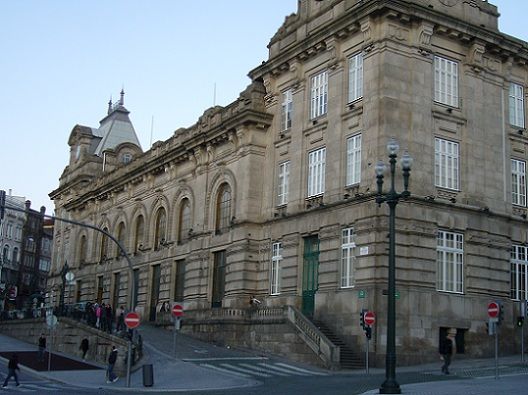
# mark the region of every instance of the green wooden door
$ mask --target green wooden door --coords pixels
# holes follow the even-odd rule
[[[303,270],[302,309],[303,314],[309,317],[313,317],[314,309],[315,294],[318,288],[319,249],[319,240],[317,236],[312,236],[304,239]]]

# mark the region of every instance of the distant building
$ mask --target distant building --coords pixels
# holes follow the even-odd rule
[[[5,216],[0,227],[0,244],[2,248],[2,287],[5,291],[3,295],[4,309],[29,309],[38,305],[43,302],[46,289],[47,276],[50,270],[53,241],[53,221],[44,219],[45,211],[43,206],[39,212],[30,208],[31,202],[22,197],[7,195]],[[9,210],[9,207],[24,211]]]
[[[122,100],[117,107],[112,106],[98,129],[75,125],[69,138],[70,160],[51,196],[58,215],[104,229],[123,245],[131,257],[133,272],[110,238],[91,229],[56,222],[52,271],[56,285],[65,260],[74,271],[77,285],[68,295],[69,301],[95,300],[135,306],[145,320],[158,321],[163,302],[183,302],[186,312],[184,330],[197,336],[273,350],[285,350],[291,358],[309,358],[292,350],[293,343],[307,342],[321,356],[323,337],[309,319],[323,323],[352,350],[364,350],[365,336],[359,324],[359,312],[366,307],[377,314],[370,350],[375,364],[383,363],[386,351],[388,231],[388,209],[375,203],[377,186],[374,168],[379,159],[387,160],[386,145],[392,136],[414,159],[410,180],[411,197],[398,205],[396,223],[397,363],[421,362],[436,359],[439,335],[456,327],[459,352],[474,357],[493,353],[486,329],[488,302],[498,299],[504,306],[504,321],[501,327],[501,353],[515,352],[519,348],[520,336],[514,324],[520,300],[528,298],[528,252],[526,164],[528,157],[525,104],[528,75],[528,44],[498,31],[498,9],[489,2],[478,0],[299,0],[297,13],[288,16],[269,44],[269,59],[249,73],[252,82],[231,105],[208,108],[193,126],[176,130],[173,136],[142,153]],[[265,324],[282,325],[281,330],[254,330]],[[396,189],[402,189],[401,170],[397,170]]]

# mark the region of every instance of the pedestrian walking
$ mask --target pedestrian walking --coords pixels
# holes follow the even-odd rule
[[[96,305],[95,309],[96,321],[96,326],[99,330],[101,323],[102,308],[101,305],[97,304]]]
[[[445,337],[440,341],[439,348],[440,358],[444,362],[441,368],[442,373],[446,374],[446,375],[450,374],[449,371],[449,367],[451,363],[452,357],[456,352],[456,343],[455,339],[456,333],[456,328],[452,328],[448,330],[448,331]]]
[[[18,356],[15,352],[9,360],[8,365],[8,374],[3,384],[3,388],[6,388],[9,380],[12,377],[14,377],[16,383],[16,387],[20,385],[18,378],[18,376],[16,370],[20,370],[19,366],[18,365]]]
[[[46,338],[43,332],[41,334],[38,340],[38,361],[40,362],[44,361],[44,354],[46,347]]]
[[[88,338],[83,338],[80,345],[80,349],[82,352],[82,356],[83,362],[86,358],[86,355],[89,349],[89,342]]]
[[[117,356],[118,352],[115,346],[112,346],[112,350],[110,354],[108,359],[107,378],[107,383],[115,382],[119,379],[118,378],[114,373],[113,371],[115,364],[117,360]]]

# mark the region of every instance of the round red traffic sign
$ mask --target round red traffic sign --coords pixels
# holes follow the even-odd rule
[[[177,304],[173,306],[172,311],[172,315],[175,317],[179,317],[183,316],[183,308],[181,305]]]
[[[371,326],[375,323],[375,314],[371,311],[367,311],[364,315],[364,321],[366,325]]]
[[[140,317],[138,313],[134,312],[129,312],[125,317],[124,321],[126,326],[130,329],[133,329],[139,326],[140,322]]]
[[[498,317],[499,313],[499,307],[498,303],[494,302],[490,302],[488,305],[488,315],[490,318],[494,318]]]

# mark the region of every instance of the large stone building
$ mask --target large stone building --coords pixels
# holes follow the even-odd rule
[[[505,319],[500,331],[501,352],[515,352],[520,344],[520,332],[515,326],[519,300],[527,297],[528,242],[526,200],[526,162],[528,154],[524,104],[528,73],[528,44],[498,31],[498,8],[483,0],[299,0],[297,13],[289,15],[269,44],[269,59],[249,73],[252,83],[229,106],[209,108],[193,127],[178,129],[169,140],[156,143],[144,154],[130,132],[122,140],[107,138],[108,128],[74,127],[69,142],[72,155],[58,186],[50,195],[56,204],[56,214],[105,229],[124,245],[131,257],[133,275],[116,246],[94,230],[56,223],[53,269],[57,274],[66,259],[79,279],[71,301],[98,299],[115,304],[134,304],[146,319],[155,320],[160,305],[167,300],[185,303],[187,331],[221,338],[223,325],[256,347],[259,333],[252,332],[250,309],[278,318],[286,305],[297,307],[296,332],[302,338],[314,338],[318,332],[303,317],[324,322],[348,347],[362,352],[366,340],[359,325],[359,312],[366,307],[378,314],[370,350],[378,363],[385,355],[387,322],[388,208],[375,202],[377,187],[374,169],[377,161],[387,159],[386,144],[393,137],[414,159],[410,180],[411,197],[399,203],[396,212],[396,342],[399,364],[434,359],[440,333],[456,327],[459,352],[474,356],[490,355],[493,343],[486,331],[487,305],[492,299],[503,303]],[[108,117],[120,117],[129,124],[124,107],[110,108]],[[396,171],[396,190],[403,188],[401,170]],[[130,291],[133,279],[139,284],[133,296]],[[257,306],[248,304],[251,296],[262,302]]]

